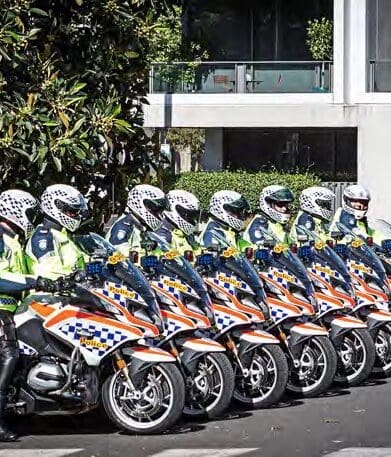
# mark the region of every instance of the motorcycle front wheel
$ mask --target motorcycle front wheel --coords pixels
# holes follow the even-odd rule
[[[303,345],[302,350],[297,364],[291,364],[287,389],[288,392],[306,397],[315,397],[325,392],[331,386],[336,372],[337,362],[337,357],[336,352],[331,342],[327,336],[318,336],[308,339]]]
[[[212,419],[221,415],[228,407],[232,398],[234,386],[234,373],[230,362],[227,356],[222,353],[206,353],[198,359],[198,364],[192,375],[185,382],[187,386],[186,392],[185,405],[183,412],[184,415],[192,418],[199,417],[205,417]]]
[[[122,372],[118,371],[106,380],[102,387],[102,397],[104,408],[110,420],[123,430],[133,433],[142,434],[148,434],[161,433],[176,423],[181,415],[184,406],[185,392],[183,378],[179,370],[174,364],[168,363],[149,365],[143,372],[142,380],[137,384],[137,392],[132,392]]]
[[[373,373],[379,376],[383,377],[387,377],[391,375],[391,324],[386,324],[381,327],[377,333],[374,341],[376,354],[375,365],[374,363]]]
[[[243,364],[245,371],[242,370],[238,363],[234,361],[235,380],[234,397],[235,401],[248,408],[266,408],[279,401],[284,393],[288,378],[288,364],[284,353],[279,345],[264,345],[255,347],[252,353],[246,354],[247,363]]]
[[[350,386],[356,386],[360,384],[369,377],[374,366],[376,354],[374,343],[369,333],[366,329],[355,329],[344,334],[342,342],[336,349],[338,358],[337,365],[337,369],[335,379],[335,384]]]

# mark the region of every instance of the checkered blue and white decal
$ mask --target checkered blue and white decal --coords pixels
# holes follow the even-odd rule
[[[217,285],[225,289],[232,295],[236,295],[236,290],[241,290],[246,292],[253,293],[253,292],[249,285],[233,274],[227,273],[216,272],[215,278],[213,278],[213,282]]]
[[[325,266],[319,263],[314,263],[312,267],[313,268],[309,268],[309,271],[314,274],[328,281],[331,277],[333,277],[337,279],[342,279],[342,275],[337,271],[327,266]]]
[[[106,327],[87,323],[73,322],[69,322],[60,326],[59,330],[69,338],[75,341],[80,341],[80,345],[95,355],[102,357],[109,350],[129,337],[119,330],[110,329]],[[87,337],[83,337],[83,334],[87,334]]]
[[[19,352],[21,355],[32,356],[37,354],[37,351],[33,348],[27,344],[20,340],[18,342],[19,348]]]
[[[116,284],[112,282],[105,282],[102,289],[95,289],[101,293],[105,296],[114,300],[119,304],[125,307],[126,305],[126,301],[129,300],[141,304],[145,304],[145,302],[141,295],[136,292],[132,288],[125,285],[120,284]]]
[[[291,274],[286,272],[285,270],[272,267],[270,267],[267,273],[267,276],[271,279],[277,282],[286,288],[287,287],[289,283],[299,284],[299,282],[296,277]]]
[[[153,281],[153,285],[154,284],[163,290],[168,292],[176,298],[180,300],[181,293],[194,297],[198,299],[199,297],[195,290],[185,282],[179,278],[175,278],[163,275],[161,275],[158,281]]]
[[[289,316],[289,312],[288,314],[284,309],[274,305],[270,305],[270,315],[274,322],[277,322]]]

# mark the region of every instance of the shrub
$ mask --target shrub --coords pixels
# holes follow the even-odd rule
[[[274,172],[253,173],[242,171],[235,172],[224,171],[220,172],[191,172],[180,175],[174,184],[173,188],[186,190],[194,193],[199,199],[203,210],[207,210],[210,199],[213,193],[220,190],[234,190],[244,195],[248,200],[253,211],[258,210],[259,195],[261,190],[268,185],[277,184],[285,185],[289,187],[296,197],[295,206],[295,212],[298,207],[298,203],[297,199],[301,191],[306,188],[314,185],[318,185],[320,181],[317,177],[309,173],[301,174],[297,173],[293,174]]]

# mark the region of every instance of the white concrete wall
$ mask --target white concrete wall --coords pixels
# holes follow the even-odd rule
[[[202,169],[207,170],[220,170],[223,164],[223,128],[207,128],[205,131],[205,152],[201,162]]]

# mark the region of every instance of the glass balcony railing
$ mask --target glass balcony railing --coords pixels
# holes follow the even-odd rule
[[[391,60],[369,60],[368,79],[368,88],[369,92],[391,92]]]
[[[149,89],[150,93],[301,93],[332,92],[332,62],[310,61],[263,61],[261,62],[189,62],[167,63],[155,63],[151,65]]]

